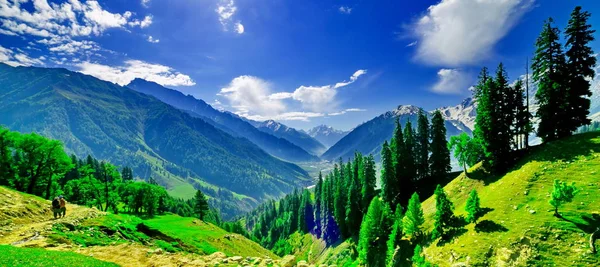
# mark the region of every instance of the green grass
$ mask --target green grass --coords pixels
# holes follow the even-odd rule
[[[179,183],[168,190],[169,195],[176,198],[187,199],[185,200],[190,199],[194,197],[196,192],[196,190],[191,184],[187,183]]]
[[[257,244],[240,235],[229,233],[218,227],[193,218],[186,218],[174,215],[159,216],[145,221],[143,223],[152,230],[158,231],[163,234],[180,241],[188,247],[193,247],[197,249],[199,253],[210,254],[219,251],[224,253],[229,256],[252,256],[265,257],[263,256],[275,257],[273,253],[261,247]]]
[[[428,259],[440,265],[448,264],[452,252],[457,262],[466,262],[468,256],[470,265],[477,266],[511,264],[533,266],[600,266],[600,256],[591,254],[588,242],[590,233],[600,225],[600,132],[577,135],[570,138],[535,147],[511,170],[503,175],[496,176],[488,174],[479,164],[471,169],[470,178],[461,175],[446,185],[444,189],[454,203],[457,216],[465,215],[464,208],[469,193],[473,188],[478,191],[482,206],[487,212],[480,218],[477,227],[470,223],[447,240],[430,244],[424,249]],[[554,179],[574,182],[580,191],[574,200],[558,209],[565,219],[553,217],[553,209],[548,202]],[[426,218],[425,230],[431,232],[435,207],[433,198],[429,198],[422,203]]]
[[[63,266],[67,267],[76,266],[101,267],[110,267],[117,266],[119,265],[98,260],[94,258],[71,252],[52,251],[38,248],[21,248],[5,245],[0,245],[0,266],[47,267],[59,267]]]

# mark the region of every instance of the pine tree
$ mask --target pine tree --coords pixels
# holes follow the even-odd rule
[[[402,156],[404,157],[403,164],[405,164],[406,177],[412,182],[416,177],[417,173],[416,172],[415,149],[415,140],[416,142],[414,131],[411,124],[410,120],[405,124],[404,131],[404,139],[405,151]]]
[[[361,192],[360,185],[358,179],[353,178],[348,189],[348,199],[346,209],[346,222],[345,224],[348,230],[349,236],[357,236],[359,231],[362,219],[362,215],[359,208],[361,200]]]
[[[521,149],[527,147],[527,140],[532,128],[531,121],[531,114],[529,113],[527,103],[526,105],[525,90],[522,80],[518,80],[514,85],[513,88],[515,95],[514,103],[515,109],[514,133],[516,141],[516,149]]]
[[[382,164],[381,175],[381,191],[383,200],[387,203],[392,204],[397,203],[397,200],[399,193],[396,186],[396,177],[394,171],[391,151],[387,141],[384,141],[381,153],[381,160]]]
[[[194,199],[194,210],[200,220],[204,220],[205,215],[208,213],[209,209],[208,201],[207,200],[203,193],[199,190],[197,190]]]
[[[371,202],[361,226],[358,245],[359,260],[362,266],[380,267],[385,266],[385,257],[381,256],[386,254],[386,246],[389,235],[391,220],[390,211],[380,199],[376,197]]]
[[[315,235],[319,238],[321,237],[322,229],[322,195],[323,181],[322,174],[320,171],[319,174],[317,182],[315,188],[315,216]]]
[[[566,62],[559,39],[559,29],[553,26],[553,21],[550,17],[545,23],[542,31],[536,41],[536,50],[532,65],[534,82],[538,83],[538,89],[535,96],[539,106],[536,116],[540,119],[537,135],[545,142],[553,140],[565,135],[565,131],[569,131],[569,126],[566,125],[568,104],[564,99],[567,92],[565,77]]]
[[[346,178],[350,175],[345,171],[345,166],[340,158],[340,165],[338,170],[338,174],[334,186],[335,190],[334,195],[334,204],[335,220],[339,229],[340,234],[343,238],[347,236],[347,228],[345,225],[346,212],[347,190]]]
[[[431,141],[430,150],[431,152],[429,161],[430,165],[430,172],[432,177],[439,178],[443,177],[451,170],[450,159],[450,152],[448,148],[446,137],[446,132],[445,121],[440,111],[436,110],[433,114],[430,133],[431,135]]]
[[[387,200],[384,197],[384,200],[393,202],[387,202],[393,207],[395,207],[397,203],[401,202],[404,196],[405,191],[412,191],[410,177],[407,177],[405,160],[407,159],[403,133],[399,118],[396,118],[395,124],[395,128],[390,145],[394,175],[393,180],[390,176],[389,187],[390,194],[395,195],[395,198]]]
[[[417,125],[416,142],[415,147],[416,167],[417,179],[424,179],[430,175],[429,164],[429,157],[430,145],[429,141],[430,135],[429,128],[430,128],[428,119],[422,109],[419,109]]]
[[[311,233],[314,228],[315,224],[314,212],[310,193],[307,189],[304,189],[302,193],[301,205],[298,211],[300,216],[299,217],[299,230],[305,233]]]
[[[440,237],[445,233],[446,229],[450,227],[454,215],[453,212],[454,207],[452,202],[449,199],[441,186],[438,184],[434,193],[435,197],[436,205],[436,212],[434,216],[434,228],[432,232],[432,238],[436,239]]]
[[[365,214],[369,205],[371,201],[376,195],[375,189],[376,183],[376,168],[375,161],[373,155],[370,155],[364,159],[364,169],[365,167],[364,176],[364,181],[360,184],[362,184],[361,193],[361,205],[362,209],[360,213]]]
[[[493,103],[491,98],[490,87],[494,87],[493,79],[490,78],[487,68],[483,67],[480,73],[478,84],[476,85],[474,93],[477,104],[476,109],[476,121],[474,133],[474,137],[480,141],[482,146],[485,158],[489,160],[491,158],[490,143],[493,139],[492,135],[493,131],[492,127],[493,121],[492,122]]]
[[[596,57],[592,49],[589,44],[596,39],[592,36],[595,32],[587,22],[591,15],[588,11],[582,11],[581,7],[577,5],[572,12],[567,26],[565,30],[566,40],[566,55],[568,58],[567,64],[568,86],[567,97],[568,107],[566,117],[568,120],[564,127],[566,127],[564,135],[569,135],[582,125],[587,125],[591,122],[589,118],[590,99],[589,98],[592,94],[590,87],[590,82],[595,74],[594,68],[596,64]]]
[[[390,236],[387,242],[387,257],[386,261],[388,267],[396,267],[403,266],[403,260],[401,256],[400,249],[400,244],[403,236],[402,227],[403,227],[402,222],[402,207],[398,206],[396,209],[393,219],[394,221],[391,232]]]
[[[421,207],[421,203],[418,195],[415,191],[411,197],[408,203],[407,210],[402,222],[403,224],[403,232],[407,235],[414,237],[418,237],[421,234],[422,230],[421,228],[424,222],[424,216],[423,211]]]
[[[481,214],[480,200],[478,196],[477,191],[473,189],[470,194],[468,199],[466,203],[465,210],[467,212],[467,216],[466,218],[467,222],[472,223],[476,223]]]

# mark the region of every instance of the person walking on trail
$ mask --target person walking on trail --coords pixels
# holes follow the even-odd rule
[[[60,202],[59,197],[55,197],[52,202],[52,209],[54,217],[54,219],[57,219],[60,214]]]
[[[59,217],[61,214],[63,218],[65,217],[66,213],[66,201],[62,195],[59,198],[60,210]]]

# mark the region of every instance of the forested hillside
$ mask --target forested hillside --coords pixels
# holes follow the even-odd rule
[[[309,153],[299,145],[283,136],[277,135],[272,132],[257,129],[247,121],[231,113],[217,110],[202,100],[197,99],[190,95],[185,95],[178,91],[166,88],[158,84],[140,79],[134,79],[127,87],[142,93],[153,96],[164,102],[177,108],[186,111],[191,115],[202,119],[219,129],[233,136],[246,138],[267,152],[274,156],[288,161],[295,162],[318,161],[318,158],[313,154]]]
[[[26,133],[33,132],[64,142],[68,152],[83,158],[89,154],[121,166],[130,166],[136,175],[144,179],[151,177],[169,189],[188,183],[198,186],[210,187],[216,192],[219,187],[258,199],[280,196],[296,187],[310,184],[310,179],[306,172],[297,166],[274,158],[247,140],[233,137],[200,119],[195,118],[152,97],[85,75],[62,69],[51,69],[28,67],[11,67],[0,63],[0,123],[13,130]],[[238,211],[249,208],[255,201],[240,195],[230,198],[230,208]]]

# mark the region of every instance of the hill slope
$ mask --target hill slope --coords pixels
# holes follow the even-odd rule
[[[474,266],[600,266],[600,256],[591,254],[588,241],[591,233],[600,226],[600,132],[593,132],[579,135],[533,148],[529,154],[507,174],[499,176],[487,175],[480,166],[472,168],[471,180],[462,174],[443,188],[454,203],[456,214],[464,214],[464,206],[469,193],[473,188],[478,191],[485,213],[475,228],[472,223],[455,235],[451,241],[435,243],[424,249],[428,259],[442,266],[467,262]],[[575,183],[580,191],[572,202],[558,209],[565,219],[553,217],[553,209],[548,202],[554,179]],[[435,202],[433,196],[422,203],[426,219],[426,229],[431,230],[435,208]]]
[[[96,78],[62,69],[51,69],[28,67],[11,67],[0,63],[0,123],[20,132],[36,132],[48,137],[63,141],[67,150],[81,157],[91,154],[96,158],[108,160],[119,166],[132,166],[135,175],[144,178],[152,177],[171,189],[184,183],[223,188],[258,199],[279,196],[290,191],[295,187],[310,184],[310,178],[306,172],[296,165],[281,161],[271,156],[246,139],[233,137],[204,121],[179,110],[152,97]]]
[[[217,110],[202,100],[197,99],[190,95],[186,95],[176,90],[166,88],[158,84],[140,79],[134,79],[127,87],[139,92],[156,97],[160,100],[179,109],[187,111],[191,115],[205,120],[214,126],[232,135],[246,138],[267,152],[274,156],[288,161],[297,162],[315,161],[319,159],[312,155],[293,142],[281,136],[257,129],[247,121],[233,114]]]

